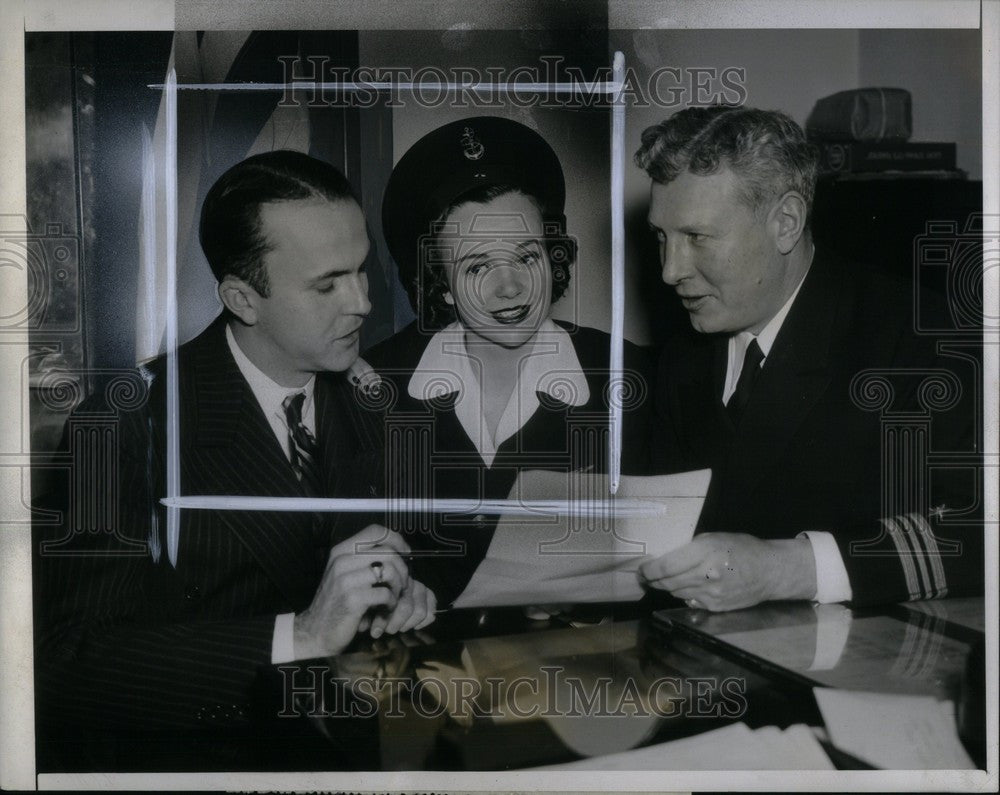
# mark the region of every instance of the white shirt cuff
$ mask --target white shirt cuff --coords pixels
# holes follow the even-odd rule
[[[276,615],[272,643],[271,664],[277,664],[295,662],[294,643],[294,612]]]
[[[818,531],[807,531],[799,534],[799,537],[806,536],[810,541],[815,561],[817,591],[813,601],[823,604],[848,601],[852,598],[852,589],[840,551],[831,533]]]
[[[839,664],[849,638],[852,619],[851,609],[839,604],[819,604],[814,606],[816,618],[816,647],[813,662],[809,669],[817,671],[834,669]]]

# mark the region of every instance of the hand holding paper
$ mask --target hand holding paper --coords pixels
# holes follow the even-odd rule
[[[753,606],[766,601],[811,599],[816,593],[815,563],[809,538],[779,539],[761,539],[748,534],[711,532],[702,534],[675,552],[642,564],[640,578],[652,586],[666,591],[696,607],[717,611],[732,610]]]
[[[522,472],[508,498],[522,501],[563,500],[575,510],[559,512],[538,512],[537,517],[501,516],[487,554],[465,591],[457,599],[454,607],[468,607],[569,602],[635,601],[644,594],[637,575],[640,563],[690,542],[709,487],[710,470],[653,477],[623,477],[617,494],[610,497],[606,475],[539,471]]]

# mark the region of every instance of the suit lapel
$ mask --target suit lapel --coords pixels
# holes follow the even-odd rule
[[[726,500],[737,506],[750,499],[756,487],[774,463],[778,461],[813,407],[829,386],[832,376],[830,359],[835,316],[841,299],[841,288],[833,263],[825,261],[818,254],[766,360],[737,432],[732,452],[732,488]]]
[[[728,356],[726,338],[718,336],[707,338],[692,336],[693,344],[684,352],[688,359],[678,371],[678,381],[675,387],[676,402],[671,408],[671,415],[680,418],[679,428],[683,429],[682,437],[685,441],[685,466],[692,468],[707,466],[723,457],[731,442],[732,429],[721,402]]]
[[[315,395],[315,419],[323,466],[323,496],[335,495],[340,468],[336,463],[341,457],[341,443],[338,432],[338,423],[344,420],[337,416],[336,397],[333,393],[332,386],[326,378],[317,376]]]
[[[212,338],[194,353],[194,416],[189,419],[196,430],[186,456],[190,464],[184,486],[188,493],[275,497],[302,496],[302,489],[267,419],[229,352],[222,322],[208,332]],[[310,514],[249,511],[221,511],[218,518],[247,547],[264,570],[294,604],[301,599],[306,573],[312,574],[315,558]]]
[[[317,375],[316,390],[316,424],[324,465],[324,496],[365,499],[373,498],[385,493],[384,484],[378,481],[385,476],[383,457],[384,412],[378,406],[359,396],[343,375],[337,372]],[[374,512],[362,516],[352,513],[326,514],[325,528],[330,544],[335,543],[364,524],[371,522],[385,523],[384,513]]]
[[[340,373],[326,373],[317,376],[315,397],[317,434],[320,442],[324,461],[325,496],[340,495],[352,480],[350,471],[352,462],[361,464],[360,458],[367,458],[382,451],[383,412],[376,407],[362,404],[356,396],[355,390]],[[348,497],[364,497],[372,495],[357,493],[342,493]]]

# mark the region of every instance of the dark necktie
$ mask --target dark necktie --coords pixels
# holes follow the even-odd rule
[[[321,486],[318,445],[314,436],[305,426],[302,419],[302,409],[306,395],[300,392],[286,397],[283,402],[283,406],[288,427],[291,465],[306,494],[310,496],[321,496]]]
[[[735,389],[726,407],[734,426],[738,426],[748,402],[755,383],[760,373],[760,366],[765,357],[755,337],[747,347],[742,369]]]

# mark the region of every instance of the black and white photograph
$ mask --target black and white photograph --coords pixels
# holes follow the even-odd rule
[[[996,791],[997,781],[998,372],[1000,215],[999,3],[994,0],[832,2],[629,0],[285,2],[162,0],[66,5],[2,0],[0,358],[3,375],[0,565],[0,784],[9,789],[193,789],[263,791]]]

